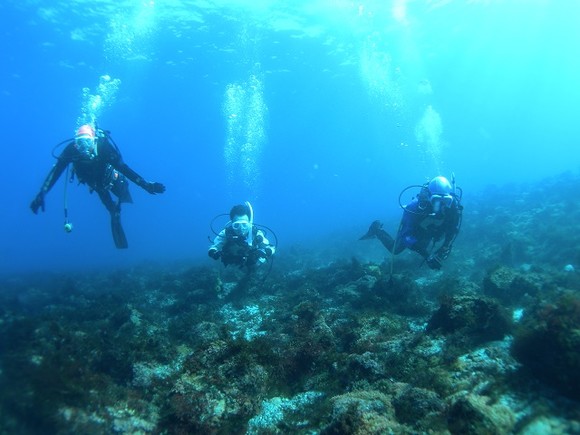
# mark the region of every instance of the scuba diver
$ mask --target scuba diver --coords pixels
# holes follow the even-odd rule
[[[129,246],[120,220],[121,203],[132,203],[127,178],[151,194],[162,194],[166,189],[163,184],[155,182],[149,182],[144,179],[133,170],[123,161],[119,150],[108,131],[94,128],[90,125],[86,124],[79,127],[73,139],[68,139],[58,144],[53,150],[53,155],[57,160],[47,176],[39,192],[29,206],[36,215],[40,207],[45,212],[45,196],[67,168],[67,179],[69,166],[72,162],[73,167],[70,182],[76,173],[79,183],[87,184],[91,193],[95,191],[110,214],[112,233],[115,245],[119,249],[124,249]],[[65,230],[70,233],[72,226],[67,219],[66,196],[66,183],[65,186]],[[59,156],[54,155],[54,150],[69,141]],[[112,200],[111,193],[118,197],[117,201]]]
[[[453,243],[459,232],[461,223],[463,206],[461,204],[462,192],[461,188],[455,186],[455,179],[453,175],[452,184],[444,176],[438,176],[423,185],[412,185],[404,189],[399,196],[399,204],[404,211],[396,238],[391,237],[382,227],[382,223],[377,220],[371,224],[367,233],[358,240],[378,238],[387,249],[395,256],[407,248],[416,252],[422,256],[429,267],[436,270],[442,268],[442,263],[450,254]],[[420,188],[419,194],[408,204],[404,206],[401,203],[401,195],[411,188]],[[444,240],[436,250],[434,245],[442,239]]]
[[[222,263],[226,266],[232,264],[252,270],[257,266],[271,260],[276,248],[268,241],[263,230],[253,223],[253,210],[249,201],[243,204],[239,204],[232,207],[229,214],[230,220],[215,238],[208,251],[208,255],[215,260],[221,259]]]

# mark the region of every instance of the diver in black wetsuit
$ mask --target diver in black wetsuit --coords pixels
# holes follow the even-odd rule
[[[127,165],[122,159],[120,152],[108,132],[98,129],[97,131],[91,126],[87,124],[82,126],[77,130],[74,140],[67,144],[61,154],[57,157],[57,161],[48,174],[39,192],[29,206],[36,215],[40,207],[44,213],[45,207],[44,198],[71,162],[73,164],[73,171],[80,183],[87,184],[91,192],[96,191],[99,197],[111,215],[111,225],[114,242],[117,248],[122,249],[129,247],[120,219],[121,203],[133,203],[132,198],[129,192],[127,178],[151,194],[159,194],[165,192],[165,186],[160,183],[146,181]],[[111,196],[111,192],[119,199],[115,202]]]
[[[380,221],[374,221],[367,232],[360,240],[378,238],[381,242],[393,255],[397,255],[405,249],[409,249],[418,253],[425,261],[428,267],[437,270],[441,268],[444,260],[449,256],[453,243],[459,232],[461,224],[463,206],[461,205],[462,193],[461,188],[455,186],[455,179],[452,184],[444,176],[438,176],[422,186],[408,186],[401,194],[410,188],[420,187],[419,195],[408,204],[402,207],[404,211],[398,231],[394,238],[383,229]],[[437,249],[433,249],[435,244],[443,241]]]
[[[245,203],[236,205],[229,212],[230,220],[215,238],[208,251],[208,255],[215,260],[220,259],[225,266],[234,265],[252,270],[257,266],[266,262],[271,261],[276,249],[267,238],[263,230],[258,228],[258,225],[254,224],[252,207],[250,203],[246,201]]]

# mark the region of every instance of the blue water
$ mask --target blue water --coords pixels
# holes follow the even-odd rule
[[[540,182],[543,178],[579,169],[580,58],[576,55],[580,40],[576,19],[580,8],[576,1],[367,1],[111,1],[87,2],[6,0],[0,4],[0,95],[3,205],[0,209],[0,272],[87,269],[145,262],[206,262],[210,219],[247,199],[255,206],[256,221],[275,229],[281,244],[279,252],[340,232],[362,233],[373,219],[399,216],[397,196],[402,187],[454,172],[464,190],[467,220],[469,196],[495,185],[499,192],[514,182]],[[131,248],[118,252],[111,239],[108,215],[96,195],[89,195],[86,186],[68,185],[67,201],[73,233],[63,232],[64,176],[46,198],[47,211],[35,217],[28,207],[54,161],[50,149],[71,135],[88,104],[84,94],[102,99],[95,112],[100,127],[110,130],[127,163],[148,180],[164,182],[168,192],[154,198],[136,186],[130,186],[136,203],[123,207],[123,222]]]

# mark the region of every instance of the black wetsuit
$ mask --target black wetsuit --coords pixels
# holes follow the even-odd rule
[[[252,269],[266,259],[271,258],[275,251],[275,247],[267,240],[263,231],[252,225],[252,232],[251,245],[247,235],[238,235],[229,224],[218,234],[209,250],[210,256],[215,259],[220,258],[222,262],[225,266],[232,265]]]
[[[395,240],[385,231],[381,229],[377,231],[377,237],[389,251],[398,254],[406,248],[410,249],[418,253],[426,259],[429,255],[428,248],[431,243],[436,243],[443,239],[442,247],[449,248],[459,231],[461,220],[461,212],[462,208],[454,201],[451,207],[442,209],[440,213],[434,214],[430,204],[424,209],[420,209],[418,201],[413,201],[406,206],[402,217],[400,229],[397,236],[396,247]]]
[[[91,192],[95,191],[111,215],[112,232],[116,247],[121,249],[129,247],[120,221],[120,204],[124,202],[132,203],[132,199],[128,189],[127,178],[145,189],[147,182],[124,162],[118,148],[110,140],[106,133],[99,131],[96,145],[97,149],[96,155],[92,156],[87,155],[78,150],[73,140],[68,144],[57,159],[57,161],[47,176],[42,186],[40,194],[44,195],[52,188],[69,164],[73,165],[74,174],[78,179],[80,183],[87,184]],[[111,192],[119,199],[116,203],[111,196]]]
[[[232,264],[240,266],[253,266],[257,259],[252,257],[251,254],[256,248],[258,250],[256,240],[257,230],[254,226],[252,229],[254,241],[251,247],[247,240],[247,236],[241,236],[236,234],[230,226],[225,229],[225,241],[222,250],[221,258],[224,265],[228,265]]]

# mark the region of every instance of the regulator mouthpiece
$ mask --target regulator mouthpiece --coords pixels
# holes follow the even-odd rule
[[[68,222],[67,221],[64,225],[64,230],[67,234],[68,233],[72,232],[73,228],[73,227],[72,223]]]

